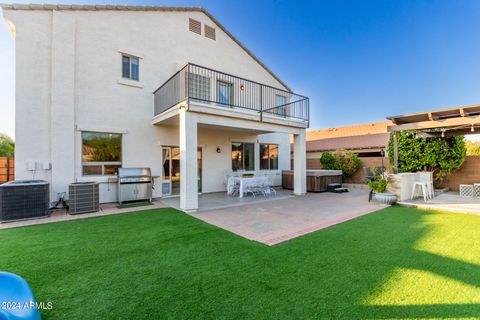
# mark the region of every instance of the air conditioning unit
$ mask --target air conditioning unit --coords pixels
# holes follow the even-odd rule
[[[0,186],[0,221],[2,222],[27,219],[49,217],[49,184],[47,181],[39,180],[18,180],[5,183]]]
[[[99,210],[99,184],[95,182],[77,182],[69,185],[69,198],[68,202],[69,208],[69,214],[77,214],[91,212],[95,212]]]

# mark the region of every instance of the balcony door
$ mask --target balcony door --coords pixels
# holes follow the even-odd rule
[[[180,147],[163,146],[162,149],[162,196],[180,196],[180,179],[181,175],[180,168]],[[202,149],[198,148],[197,156],[198,170],[198,192],[201,193],[202,191]]]

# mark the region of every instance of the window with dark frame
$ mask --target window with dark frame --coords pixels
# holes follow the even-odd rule
[[[90,132],[84,131],[82,134],[82,175],[87,176],[93,176],[114,175],[118,173],[118,168],[121,168],[122,164],[122,135],[117,133],[110,133]]]
[[[285,116],[286,114],[287,97],[286,96],[277,94],[275,98],[276,106],[278,108],[274,109],[277,111],[275,113],[282,116]]]
[[[217,102],[224,105],[232,105],[233,103],[233,87],[232,83],[227,82],[219,80],[217,82]]]
[[[122,77],[128,79],[138,81],[139,79],[139,58],[137,57],[132,56],[123,54],[122,57]]]
[[[259,151],[260,159],[260,170],[278,170],[278,144],[260,144],[260,153]]]
[[[232,171],[244,170],[247,171],[254,171],[254,143],[241,143],[233,142],[232,145],[232,151],[231,155],[232,159]]]

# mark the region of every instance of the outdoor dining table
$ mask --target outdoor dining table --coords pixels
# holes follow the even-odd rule
[[[232,176],[228,178],[227,188],[227,192],[229,195],[232,194],[234,187],[235,183],[239,183],[239,197],[242,198],[246,189],[249,187],[252,187],[262,185],[268,185],[269,182],[267,177],[263,176],[245,177],[236,177]]]

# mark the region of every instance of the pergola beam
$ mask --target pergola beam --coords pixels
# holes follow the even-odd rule
[[[467,129],[448,130],[444,131],[443,136],[446,137],[456,136],[463,135],[479,133],[480,132],[472,132],[470,127]],[[419,131],[418,136],[422,138],[427,138],[442,137],[442,131],[438,131],[440,132],[420,132]]]
[[[448,129],[450,127],[468,126],[475,125],[480,125],[480,116],[476,116],[472,117],[461,117],[445,119],[444,120],[424,121],[402,124],[390,126],[387,128],[389,132],[394,132],[410,130],[414,130],[439,129],[444,128]]]

